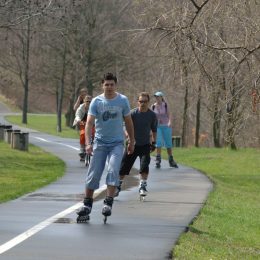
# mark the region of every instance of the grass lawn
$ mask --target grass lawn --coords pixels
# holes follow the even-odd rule
[[[1,141],[0,142],[0,203],[16,198],[20,196],[33,191],[56,180],[64,174],[65,170],[65,165],[63,161],[52,155],[32,145],[29,146],[29,150],[28,152],[11,149],[9,144]]]
[[[186,149],[176,148],[174,154],[177,162],[183,164],[188,165],[205,173],[215,183],[214,190],[210,195],[205,206],[201,211],[199,215],[190,226],[188,232],[182,235],[174,249],[173,254],[174,259],[248,259],[260,259],[260,150],[254,149],[241,149],[234,151],[227,149],[203,148],[194,148]]]
[[[66,138],[79,138],[79,135],[77,131],[66,126],[65,125],[65,118],[63,115],[62,120],[62,132],[57,132],[57,116],[54,114],[48,114],[50,115],[42,114],[44,115],[38,114],[28,114],[27,117],[27,124],[22,124],[22,117],[21,115],[17,116],[7,116],[5,117],[10,123],[29,128],[33,129],[53,135],[55,135]]]

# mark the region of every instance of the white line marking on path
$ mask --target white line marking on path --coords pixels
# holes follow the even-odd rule
[[[53,143],[65,146],[73,149],[79,151],[79,148],[77,148],[73,146],[58,142],[50,141],[43,138],[37,137],[32,137],[34,138],[44,142]]]
[[[71,213],[76,210],[80,207],[82,206],[82,202],[79,202],[74,205],[55,215],[47,219],[36,225],[19,235],[5,243],[0,246],[0,254],[1,254],[12,248],[40,231],[53,223],[60,218],[61,218]],[[106,185],[103,185],[103,186],[96,190],[94,196],[94,198],[98,196],[100,193],[106,189]]]

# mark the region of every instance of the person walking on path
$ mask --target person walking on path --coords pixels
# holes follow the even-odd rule
[[[101,213],[106,217],[111,215],[114,196],[116,187],[119,185],[119,171],[123,153],[125,135],[124,137],[123,121],[124,121],[129,140],[127,150],[130,155],[134,150],[134,128],[130,113],[130,108],[128,98],[120,93],[116,92],[116,88],[117,78],[111,72],[104,75],[102,81],[103,93],[94,98],[91,103],[89,108],[86,126],[86,152],[89,154],[93,153],[86,177],[84,205],[77,213],[79,216],[77,220],[79,222],[83,222],[89,219],[89,215],[92,208],[94,191],[99,188],[99,183],[107,160],[108,161],[106,181],[107,186],[106,197],[104,201],[104,206]],[[95,130],[94,145],[91,141],[91,131],[95,121]]]
[[[85,128],[88,110],[89,110],[89,106],[92,99],[92,96],[88,95],[86,95],[84,99],[84,103],[80,105],[76,111],[75,118],[73,124],[73,126],[77,126],[78,130],[79,128],[80,140],[80,150],[79,157],[80,155],[80,160],[83,161],[85,156]]]
[[[149,104],[150,98],[148,92],[141,92],[138,97],[138,107],[131,110],[131,116],[133,121],[135,138],[136,143],[135,144],[134,151],[132,154],[128,154],[127,150],[125,150],[121,164],[119,173],[120,177],[120,184],[117,188],[115,196],[118,196],[121,190],[121,186],[123,182],[125,175],[129,175],[131,169],[138,156],[140,159],[140,179],[139,192],[140,196],[147,196],[147,181],[149,173],[149,166],[151,158],[149,153],[155,149],[155,142],[151,142],[152,140],[156,140],[157,124],[157,120],[156,115],[153,111],[149,109]],[[150,134],[150,133],[152,133],[152,139]]]
[[[169,162],[169,166],[172,167],[178,168],[178,166],[173,157],[172,150],[172,132],[171,117],[168,106],[164,99],[164,94],[160,91],[159,91],[154,94],[156,101],[152,106],[152,109],[155,113],[157,117],[158,123],[157,133],[156,146],[156,167],[160,169],[161,163],[161,150],[162,146],[165,146],[167,150],[168,158]]]

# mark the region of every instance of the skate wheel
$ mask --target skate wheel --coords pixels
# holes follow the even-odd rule
[[[90,219],[90,217],[88,216],[78,216],[76,221],[78,222],[76,223],[85,223],[89,221]]]
[[[145,200],[145,196],[141,195],[140,196],[140,201],[144,202]]]

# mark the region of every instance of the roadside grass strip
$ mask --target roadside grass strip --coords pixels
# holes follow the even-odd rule
[[[0,141],[0,203],[19,197],[25,194],[36,190],[58,179],[64,174],[65,170],[65,163],[59,159],[55,156],[40,149],[32,145],[29,145],[29,151],[27,152],[11,149],[9,144]]]
[[[28,113],[27,118],[28,123],[26,124],[22,124],[22,116],[20,115],[15,115],[5,116],[6,120],[13,124],[32,129],[38,130],[38,131],[53,135],[59,136],[65,138],[74,138],[78,139],[79,137],[78,131],[69,127],[65,126],[65,116],[62,117],[62,132],[57,132],[57,115],[53,114],[29,114]]]
[[[206,174],[214,183],[214,189],[209,196],[205,206],[202,208],[200,213],[194,221],[190,224],[188,232],[182,235],[174,249],[173,254],[174,259],[260,259],[260,155],[260,149],[240,149],[236,151],[227,149],[205,148],[174,149],[174,151],[175,158],[178,163],[184,164],[197,169]]]

